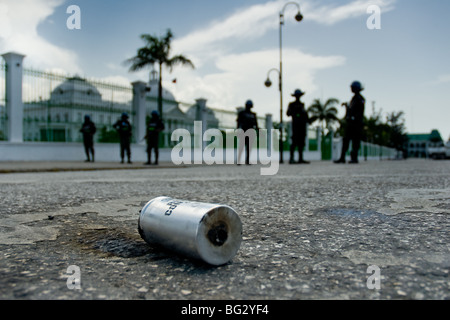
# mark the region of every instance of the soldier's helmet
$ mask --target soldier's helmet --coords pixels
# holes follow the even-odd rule
[[[363,84],[362,86],[361,82],[357,81],[355,81],[351,84],[351,88],[357,91],[363,91],[364,89]]]

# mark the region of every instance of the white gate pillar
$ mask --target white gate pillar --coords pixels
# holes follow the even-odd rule
[[[6,84],[5,89],[6,113],[8,117],[7,131],[8,142],[23,143],[23,118],[24,114],[22,96],[22,74],[23,68],[22,63],[25,56],[17,53],[10,52],[2,55],[6,63],[6,78],[5,76]]]
[[[133,103],[132,108],[134,116],[133,117],[133,123],[135,128],[136,144],[146,144],[143,140],[146,134],[146,106],[145,108],[147,87],[145,82],[138,81],[132,83],[133,89]]]

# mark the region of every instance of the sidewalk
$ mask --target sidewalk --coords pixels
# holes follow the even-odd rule
[[[177,166],[170,162],[162,162],[158,165],[147,165],[142,162],[134,162],[131,164],[126,163],[122,164],[117,162],[94,162],[60,161],[48,161],[43,162],[39,161],[9,161],[7,162],[0,162],[0,174],[28,172],[50,172],[73,171],[86,171],[109,170],[150,169],[184,168],[184,165]]]

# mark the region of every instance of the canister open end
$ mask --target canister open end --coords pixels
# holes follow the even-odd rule
[[[239,250],[242,238],[242,225],[238,216],[234,210],[227,206],[217,206],[209,211],[203,218],[200,224],[197,239],[199,253],[203,260],[214,265],[221,265],[230,261],[236,254]]]
[[[225,222],[220,222],[215,226],[211,227],[207,234],[208,238],[213,245],[216,246],[220,247],[221,246],[227,241],[228,237],[228,228]]]

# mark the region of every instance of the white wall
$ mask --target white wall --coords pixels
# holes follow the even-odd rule
[[[0,161],[80,161],[84,161],[86,158],[83,143],[61,143],[39,142],[28,142],[20,143],[0,142]],[[94,146],[95,150],[95,160],[98,162],[120,162],[120,148],[119,143],[107,144],[96,143]],[[132,144],[131,149],[133,162],[147,162],[146,145]],[[173,149],[160,149],[159,162],[172,162],[171,154]],[[304,152],[304,156],[305,160],[316,161],[320,161],[321,157],[320,152]],[[257,160],[257,151],[253,149],[251,159]],[[228,150],[224,157],[228,156],[232,158],[233,150]],[[284,158],[289,160],[289,152],[284,152]],[[237,149],[234,153],[234,157],[236,160],[237,153]],[[152,161],[154,161],[154,154],[152,154]],[[245,160],[243,154],[241,160]],[[274,158],[278,158],[278,156],[273,155]]]
[[[86,158],[83,143],[57,143],[35,142],[14,143],[0,142],[0,161],[84,161]],[[96,162],[120,162],[120,147],[118,143],[116,144],[94,144]],[[142,145],[132,145],[131,149],[132,155],[132,161],[140,161],[144,162],[147,160],[146,147]],[[170,153],[165,150],[161,150],[160,161],[166,161],[164,158],[170,159]]]

